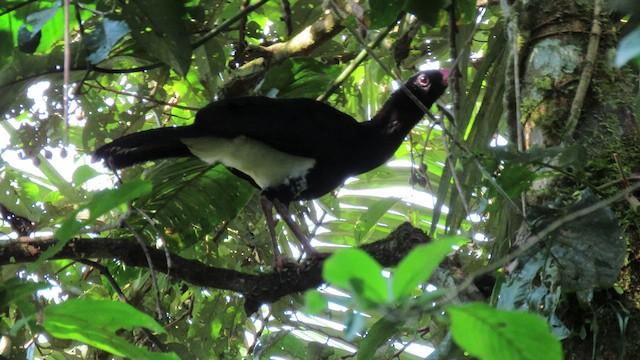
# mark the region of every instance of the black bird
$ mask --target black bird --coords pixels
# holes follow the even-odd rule
[[[291,218],[288,207],[291,201],[315,199],[323,196],[342,184],[347,178],[369,171],[383,164],[393,155],[409,132],[424,115],[423,109],[404,90],[395,91],[371,120],[360,123],[350,116],[324,103],[309,99],[275,99],[264,97],[240,97],[213,102],[196,112],[195,123],[189,126],[160,128],[127,135],[97,149],[94,155],[102,159],[113,169],[119,169],[148,161],[174,157],[196,157],[208,163],[220,163],[262,191],[262,203],[278,266],[282,266],[283,259],[278,251],[272,210],[273,206],[301,243],[308,255],[316,254],[306,236]],[[423,71],[410,78],[404,85],[427,109],[444,93],[448,83],[449,69],[435,71]]]

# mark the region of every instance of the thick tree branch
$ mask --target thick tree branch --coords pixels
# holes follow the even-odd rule
[[[272,303],[287,295],[314,288],[322,284],[322,268],[325,258],[320,258],[293,265],[279,273],[250,274],[228,269],[212,267],[195,260],[171,254],[171,276],[199,286],[236,292],[246,297],[245,310],[249,313],[255,312],[261,304]],[[111,238],[89,239],[76,238],[72,240],[56,255],[51,259],[117,259],[129,266],[148,267],[148,262],[140,246],[133,239],[123,238]],[[400,226],[386,238],[361,247],[385,267],[394,266],[415,246],[429,241],[429,237],[420,230],[413,227],[408,222]],[[6,243],[0,247],[0,265],[34,262],[41,253],[57,243],[55,239],[35,239],[21,238],[21,241]],[[161,249],[149,248],[150,257],[156,271],[167,273],[168,269],[165,252]]]
[[[306,56],[331,39],[343,29],[342,25],[338,24],[331,14],[328,14],[318,20],[313,24],[303,29],[288,41],[276,43],[270,46],[253,49],[261,55],[235,70],[233,74],[234,78],[227,82],[222,90],[224,97],[234,97],[246,95],[248,91],[254,87],[257,82],[263,79],[264,75],[268,69],[283,62],[291,57]]]

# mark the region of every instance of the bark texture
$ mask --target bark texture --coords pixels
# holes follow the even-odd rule
[[[618,40],[617,27],[604,3],[600,11],[594,8],[600,2],[591,0],[574,0],[560,1],[544,0],[540,1],[518,1],[513,8],[517,14],[521,42],[518,54],[521,86],[520,119],[524,125],[524,141],[526,149],[558,147],[575,157],[572,161],[550,160],[561,168],[563,176],[553,176],[537,181],[527,194],[527,204],[529,215],[537,212],[551,218],[549,209],[572,209],[568,202],[576,192],[591,191],[596,198],[604,199],[628,187],[627,177],[640,171],[640,140],[637,123],[633,112],[636,77],[631,69],[615,69],[611,63]],[[629,203],[621,201],[606,207],[621,231],[623,251],[626,245],[626,259],[615,288],[610,286],[573,291],[559,282],[563,292],[554,313],[567,330],[563,343],[566,359],[634,359],[640,351],[640,290],[640,263],[637,258],[640,250],[639,222]],[[608,236],[600,236],[600,241],[605,243],[603,249],[585,250],[597,256],[597,252],[615,251],[608,245],[620,240],[612,226]],[[593,70],[582,100],[579,94],[585,71],[591,65]],[[576,236],[569,241],[575,252],[583,243],[585,236]],[[588,220],[577,226],[584,229],[599,221],[588,221],[599,215],[594,213],[584,217]],[[594,60],[588,57],[588,47],[594,45],[593,40],[599,40]],[[547,243],[540,252],[551,252],[555,256],[553,245]],[[550,268],[539,269],[541,275],[550,275]],[[562,241],[552,235],[547,242]],[[558,271],[566,273],[566,268],[560,266]],[[571,147],[578,150],[565,151]],[[573,117],[577,122],[571,123]]]

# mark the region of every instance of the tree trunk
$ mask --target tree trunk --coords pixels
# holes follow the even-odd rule
[[[517,2],[506,11],[512,25],[517,23],[519,42],[516,67],[519,73],[520,102],[515,104],[515,95],[506,97],[511,114],[520,114],[522,144],[526,151],[539,147],[547,149],[545,161],[555,167],[550,176],[535,180],[525,195],[527,222],[520,230],[515,241],[517,247],[535,240],[537,235],[555,221],[566,220],[564,225],[534,246],[515,264],[501,291],[502,307],[535,309],[549,319],[556,333],[565,339],[563,343],[566,359],[610,359],[635,358],[640,351],[640,314],[638,307],[640,296],[640,263],[637,259],[640,248],[640,236],[637,215],[624,197],[575,220],[569,219],[597,202],[619,193],[630,186],[626,179],[640,171],[640,139],[633,111],[636,76],[631,69],[615,69],[611,63],[618,40],[617,25],[606,5],[599,0],[541,0]],[[526,273],[537,260],[539,265],[529,278],[527,299],[515,298],[515,286],[526,283]],[[539,289],[544,289],[538,303],[522,305]],[[516,26],[512,26],[510,34],[513,38]],[[512,296],[511,303],[504,294]],[[617,277],[616,287],[611,286]]]

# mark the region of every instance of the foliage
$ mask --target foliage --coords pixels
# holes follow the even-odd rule
[[[625,26],[628,28],[627,33],[620,41],[616,55],[615,61],[617,66],[621,67],[631,61],[633,61],[640,66],[640,27],[638,27],[638,23],[640,15],[640,7],[637,3],[630,1],[619,0],[615,2],[620,8],[621,12],[626,12],[631,21]]]
[[[508,76],[511,68],[509,15],[501,8],[468,0],[430,2],[430,7],[417,0],[328,1],[204,0],[76,1],[69,10],[69,43],[65,43],[65,8],[60,0],[10,0],[0,3],[0,91],[6,95],[0,98],[0,169],[0,202],[7,210],[0,225],[0,280],[0,335],[13,339],[13,347],[0,355],[12,358],[231,358],[338,359],[356,353],[358,359],[425,358],[430,348],[446,349],[448,330],[460,351],[482,359],[560,359],[563,355],[559,339],[570,335],[557,313],[567,291],[551,274],[553,256],[539,252],[512,274],[504,256],[515,240],[514,229],[503,230],[521,213],[519,200],[532,186],[559,178],[578,189],[590,188],[603,199],[602,185],[590,183],[588,149],[578,144],[516,151],[507,125],[511,110],[504,94],[511,91]],[[275,300],[265,294],[258,314],[245,313],[248,296],[231,291],[229,286],[203,287],[196,284],[199,276],[222,285],[230,272],[248,279],[274,273],[272,249],[255,189],[225,169],[192,160],[170,160],[128,168],[116,176],[101,164],[91,164],[90,153],[97,147],[123,135],[155,127],[189,125],[197,109],[219,97],[247,95],[320,98],[360,120],[369,119],[394,89],[396,77],[406,79],[422,65],[450,66],[451,51],[457,52],[458,75],[432,117],[417,126],[389,164],[347,181],[341,188],[317,201],[293,205],[297,221],[317,240],[316,249],[333,253],[315,275],[324,287]],[[530,213],[524,227],[559,237],[574,253],[590,251],[572,243],[577,233],[604,254],[623,243],[613,214],[604,202],[581,221],[569,222],[570,213],[584,210],[558,195],[558,202]],[[393,245],[372,256],[370,245],[376,240],[390,236],[405,222],[426,230],[431,239],[392,265],[379,259],[399,249]],[[77,237],[90,238],[99,243],[121,238],[139,245],[147,266],[129,266],[133,253],[117,257],[108,249],[95,256],[61,257],[59,250],[75,246]],[[43,254],[26,239],[12,235],[20,223],[37,227],[36,238],[54,235],[56,244]],[[638,29],[631,29],[619,44],[617,63],[621,65],[638,58]],[[172,267],[172,257],[221,271],[202,273],[194,265],[192,282],[184,281]],[[493,296],[483,305],[473,282],[487,274],[499,277]],[[297,259],[301,247],[279,222],[276,236],[286,256]],[[590,274],[608,268],[606,280],[587,287],[607,286],[618,264],[602,264],[600,255],[580,257],[580,253],[570,259],[590,259]],[[305,263],[273,276],[284,280],[309,273]],[[151,261],[150,251],[166,252],[160,263]],[[509,145],[491,146],[496,137],[511,139]],[[565,226],[549,230],[556,218],[567,220]],[[587,225],[605,222],[608,226],[592,232]],[[548,239],[537,239],[526,245],[530,249]],[[11,254],[3,252],[15,244],[20,252]],[[16,260],[17,255],[30,258],[31,265]],[[522,101],[523,110],[540,105]]]
[[[540,359],[540,350],[544,348],[544,356],[548,359],[562,359],[562,350],[559,342],[548,330],[548,326],[542,318],[530,313],[499,310],[480,303],[473,303],[469,304],[448,307],[448,312],[451,317],[451,329],[454,339],[471,354],[481,359]]]
[[[42,325],[48,334],[56,338],[77,340],[119,356],[140,359],[179,359],[174,353],[152,353],[131,344],[117,335],[116,331],[123,330],[131,330],[135,327],[147,328],[161,334],[165,332],[164,328],[149,316],[124,303],[105,300],[72,299],[59,304],[50,305],[44,311],[44,318]]]

